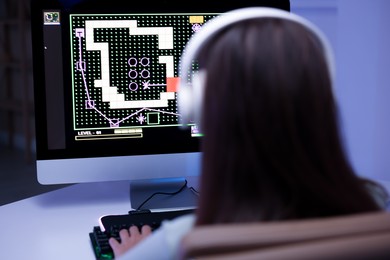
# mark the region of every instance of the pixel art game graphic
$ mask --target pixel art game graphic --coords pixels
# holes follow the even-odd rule
[[[215,14],[198,15],[182,14],[142,14],[132,15],[128,14],[114,15],[78,15],[70,15],[72,68],[73,107],[74,131],[104,129],[141,129],[145,127],[158,127],[178,125],[179,117],[177,103],[177,86],[179,79],[178,72],[179,60],[185,45],[193,33],[199,30],[204,23],[217,15]]]

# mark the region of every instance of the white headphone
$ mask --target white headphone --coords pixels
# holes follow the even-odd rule
[[[204,92],[204,85],[206,77],[206,71],[201,70],[196,73],[192,73],[192,64],[202,46],[218,32],[229,25],[254,18],[275,18],[293,21],[303,26],[316,35],[323,46],[325,57],[332,82],[332,84],[335,76],[335,65],[333,53],[331,46],[327,39],[320,29],[312,23],[304,18],[284,10],[266,7],[249,7],[238,9],[224,13],[210,20],[196,33],[191,38],[184,49],[181,59],[181,69],[179,85],[178,100],[179,112],[181,115],[181,122],[185,128],[192,118],[199,127],[201,120],[202,103]],[[191,80],[189,83],[187,75],[191,75]]]

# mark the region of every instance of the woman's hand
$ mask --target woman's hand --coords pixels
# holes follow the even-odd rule
[[[129,230],[125,229],[120,230],[119,234],[121,241],[122,242],[120,242],[114,238],[110,238],[109,241],[108,241],[114,253],[115,258],[116,258],[122,255],[137,244],[139,242],[152,233],[151,228],[151,227],[147,225],[143,225],[140,232],[138,227],[136,226],[132,226],[128,229]]]

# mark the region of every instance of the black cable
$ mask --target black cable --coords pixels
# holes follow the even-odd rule
[[[141,210],[142,206],[146,203],[156,195],[175,195],[181,192],[187,185],[187,180],[185,180],[185,182],[183,186],[178,190],[174,192],[156,192],[154,193],[150,196],[142,203],[140,204],[136,210]]]
[[[199,192],[194,188],[192,186],[188,188],[196,195],[199,196]]]

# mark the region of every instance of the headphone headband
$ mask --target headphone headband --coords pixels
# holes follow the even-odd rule
[[[301,25],[316,35],[321,43],[324,50],[324,55],[327,63],[333,87],[333,82],[335,75],[335,63],[331,46],[324,34],[317,26],[302,17],[286,11],[274,8],[266,7],[249,7],[238,9],[223,13],[204,24],[202,28],[196,33],[192,37],[188,42],[183,52],[181,63],[179,95],[178,101],[182,116],[182,123],[188,123],[190,115],[195,114],[195,119],[196,123],[199,123],[200,117],[199,113],[200,107],[194,107],[194,105],[200,106],[202,97],[196,96],[192,97],[191,83],[188,83],[186,75],[191,71],[193,61],[196,57],[202,46],[214,35],[229,25],[242,21],[258,18],[274,18],[292,21]],[[203,90],[197,90],[195,91],[202,94]],[[202,75],[202,79],[206,76]],[[195,85],[202,85],[198,83]]]

